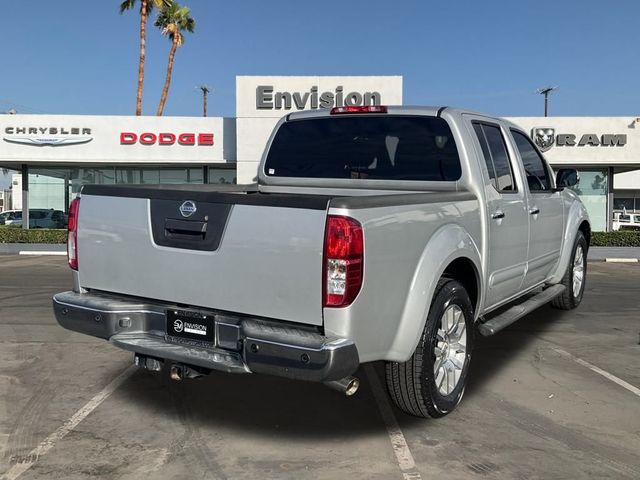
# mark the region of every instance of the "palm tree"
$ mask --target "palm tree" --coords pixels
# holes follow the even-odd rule
[[[142,97],[144,76],[145,56],[146,24],[148,16],[154,7],[160,8],[169,4],[169,0],[140,0],[140,38],[139,57],[138,80],[136,103],[136,115],[139,116],[142,114]],[[136,0],[124,0],[120,5],[120,12],[122,15],[125,11],[134,9]]]
[[[162,8],[155,22],[155,26],[160,28],[162,35],[168,36],[172,43],[169,53],[166,76],[159,105],[157,111],[157,116],[162,116],[168,93],[171,81],[172,70],[176,51],[184,42],[183,32],[186,31],[193,33],[195,26],[195,21],[190,15],[190,9],[186,7],[180,6],[177,2],[170,0],[168,5]]]

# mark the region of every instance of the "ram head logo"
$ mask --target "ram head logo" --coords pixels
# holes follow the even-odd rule
[[[555,132],[554,128],[546,127],[536,127],[532,129],[532,138],[534,142],[539,148],[540,150],[544,152],[550,149],[554,145],[555,141]]]

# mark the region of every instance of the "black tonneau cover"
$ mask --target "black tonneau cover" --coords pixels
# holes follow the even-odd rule
[[[210,203],[286,207],[316,210],[326,210],[330,201],[337,196],[321,195],[270,193],[259,192],[257,185],[232,185],[200,184],[168,185],[111,185],[89,184],[82,187],[81,194],[87,195],[172,200],[190,200]]]

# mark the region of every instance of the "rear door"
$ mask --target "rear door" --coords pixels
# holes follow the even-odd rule
[[[542,156],[537,150],[527,135],[515,129],[511,129],[511,134],[522,163],[529,193],[528,200],[528,213],[530,225],[528,261],[524,284],[524,288],[529,288],[546,280],[559,259],[562,243],[564,229],[563,212],[563,205],[561,194],[554,190],[554,184],[552,179],[551,170]]]
[[[485,194],[487,201],[489,255],[488,256],[489,286],[487,290],[486,305],[490,307],[514,295],[519,292],[525,273],[527,257],[528,235],[528,220],[526,198],[523,186],[517,181],[520,177],[514,168],[514,164],[507,148],[504,129],[497,123],[476,117],[471,123],[483,162],[481,166],[485,176]]]

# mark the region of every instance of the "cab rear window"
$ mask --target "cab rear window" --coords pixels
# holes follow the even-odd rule
[[[328,117],[290,121],[281,125],[275,136],[265,162],[265,175],[275,177],[400,180],[427,181],[454,181],[460,179],[461,171],[459,155],[451,130],[445,120],[440,117],[375,115]]]

